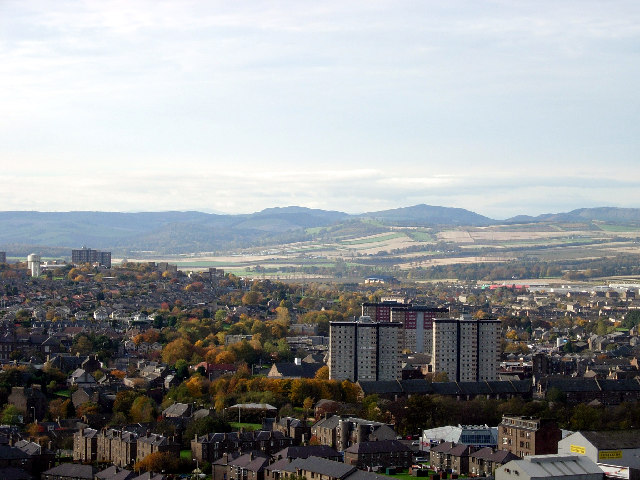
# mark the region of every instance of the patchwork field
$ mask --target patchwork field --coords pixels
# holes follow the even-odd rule
[[[340,261],[346,272],[355,267],[377,268],[386,271],[390,269],[406,270],[460,264],[507,262],[525,258],[540,261],[579,260],[608,257],[623,254],[640,256],[640,228],[605,224],[589,224],[545,223],[537,224],[450,228],[437,231],[430,228],[389,226],[382,232],[363,235],[343,229],[334,237],[323,233],[322,240],[301,242],[244,249],[219,255],[208,253],[157,257],[151,254],[134,260],[141,261],[169,261],[183,270],[199,270],[215,267],[241,275],[260,276],[266,278],[314,278],[324,275]]]

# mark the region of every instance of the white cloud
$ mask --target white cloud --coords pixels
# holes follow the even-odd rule
[[[292,204],[351,211],[398,207],[420,202],[466,207],[488,215],[507,215],[563,209],[575,203],[637,205],[638,197],[628,179],[639,173],[638,144],[640,5],[636,2],[467,1],[439,2],[253,2],[91,1],[25,2],[13,0],[0,3],[0,102],[3,106],[0,127],[5,188],[0,194],[1,208],[135,210],[188,209],[248,212],[271,206]],[[50,188],[61,181],[66,188]]]

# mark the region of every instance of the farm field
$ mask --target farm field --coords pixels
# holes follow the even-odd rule
[[[382,272],[394,269],[399,272],[460,264],[511,262],[525,259],[529,261],[577,261],[625,255],[638,255],[640,264],[640,228],[605,224],[591,224],[543,223],[537,224],[447,228],[439,231],[433,228],[374,225],[377,229],[386,231],[363,235],[362,230],[343,228],[334,236],[326,234],[326,228],[321,229],[322,239],[241,249],[233,252],[184,254],[170,256],[142,255],[138,258],[128,257],[136,261],[168,261],[182,270],[203,270],[211,267],[219,268],[237,275],[261,278],[294,279],[326,278],[340,261],[345,279],[349,272],[359,267]]]

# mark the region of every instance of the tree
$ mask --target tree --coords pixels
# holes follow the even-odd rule
[[[99,413],[99,407],[96,403],[92,402],[87,402],[78,406],[76,410],[76,414],[80,417],[87,415],[94,415]]]
[[[324,380],[328,380],[329,378],[329,367],[325,365],[316,370],[315,377],[317,379]]]
[[[49,412],[52,418],[60,418],[64,419],[73,417],[75,414],[75,410],[71,399],[53,399],[49,404]]]
[[[150,422],[154,420],[156,416],[156,406],[154,401],[147,396],[141,395],[135,399],[131,407],[130,416],[132,421],[142,423]]]
[[[122,390],[117,393],[114,401],[113,410],[114,413],[120,412],[121,413],[128,417],[132,406],[134,401],[140,394],[132,390]]]
[[[15,406],[10,404],[6,404],[2,410],[1,415],[0,413],[0,418],[4,424],[15,425],[21,423],[22,419],[22,414]]]
[[[180,359],[189,360],[193,353],[193,346],[190,342],[183,338],[179,338],[165,345],[162,351],[162,358],[164,362],[173,365]]]
[[[79,335],[74,341],[71,349],[72,353],[77,353],[81,355],[87,355],[94,351],[94,346],[90,339],[85,335]]]
[[[180,465],[180,460],[169,452],[155,452],[148,455],[136,463],[134,467],[136,471],[142,470],[148,472],[152,471],[157,472],[165,471],[168,472],[177,472]]]
[[[309,416],[309,411],[313,408],[314,400],[310,397],[306,397],[303,402],[303,406],[305,417]]]
[[[259,292],[254,291],[250,291],[246,293],[245,293],[242,298],[242,303],[245,305],[256,305],[262,302],[262,297]]]
[[[640,324],[640,310],[632,310],[627,312],[622,323],[622,327],[630,329]]]

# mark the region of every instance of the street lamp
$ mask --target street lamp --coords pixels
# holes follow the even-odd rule
[[[194,474],[193,478],[196,479],[200,476],[198,475],[202,472],[199,469],[199,462],[197,458],[194,458],[196,459],[191,460],[196,462],[196,468],[193,472]]]

